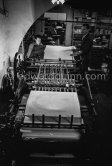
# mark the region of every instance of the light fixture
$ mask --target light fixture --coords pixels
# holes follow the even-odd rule
[[[52,0],[53,5],[55,3],[59,4],[60,2],[62,4],[66,1],[64,0]]]

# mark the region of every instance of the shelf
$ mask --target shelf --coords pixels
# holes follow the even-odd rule
[[[79,12],[78,10],[78,16],[77,13],[76,14],[74,10],[74,20],[73,25],[72,40],[72,46],[75,43],[79,42],[81,43],[82,34],[80,33],[82,25],[84,24],[82,23],[87,23],[89,24],[91,29],[91,33],[93,34],[94,38],[99,37],[102,39],[103,36],[105,36],[108,41],[108,46],[109,48],[111,33],[112,35],[112,18],[108,17],[108,19],[104,17],[98,17],[98,15],[95,16],[97,17],[89,17],[91,16],[86,17],[86,14],[85,16],[83,12],[81,16],[81,13],[79,15],[80,10]],[[102,42],[104,41],[100,41],[101,42]],[[79,30],[79,34],[78,32]]]

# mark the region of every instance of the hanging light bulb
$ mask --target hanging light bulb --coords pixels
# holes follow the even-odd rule
[[[57,4],[59,4],[59,1],[57,1]]]
[[[52,0],[53,5],[55,3],[59,4],[60,2],[62,4],[66,1],[64,0]]]

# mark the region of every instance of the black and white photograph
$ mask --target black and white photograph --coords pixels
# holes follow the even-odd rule
[[[0,0],[0,166],[80,166],[85,165],[89,166],[94,165],[108,165],[112,164],[112,87],[112,7],[109,1],[102,2],[94,0],[88,2],[83,0]]]

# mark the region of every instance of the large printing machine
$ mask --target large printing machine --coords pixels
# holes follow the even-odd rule
[[[9,134],[6,142],[9,140],[7,153],[11,159],[16,161],[20,165],[29,164],[37,162],[44,162],[44,163],[61,160],[62,163],[73,160],[78,161],[83,160],[87,161],[92,158],[92,152],[91,145],[94,146],[94,142],[91,138],[94,134],[94,127],[96,116],[95,105],[88,78],[81,74],[78,66],[81,62],[81,60],[76,52],[77,51],[73,51],[73,47],[51,46],[46,46],[45,52],[44,59],[33,58],[29,58],[25,57],[22,61],[20,58],[18,52],[15,56],[14,63],[14,90],[15,88],[14,98],[9,108],[8,117],[5,121],[5,130],[8,132],[3,135]]]

